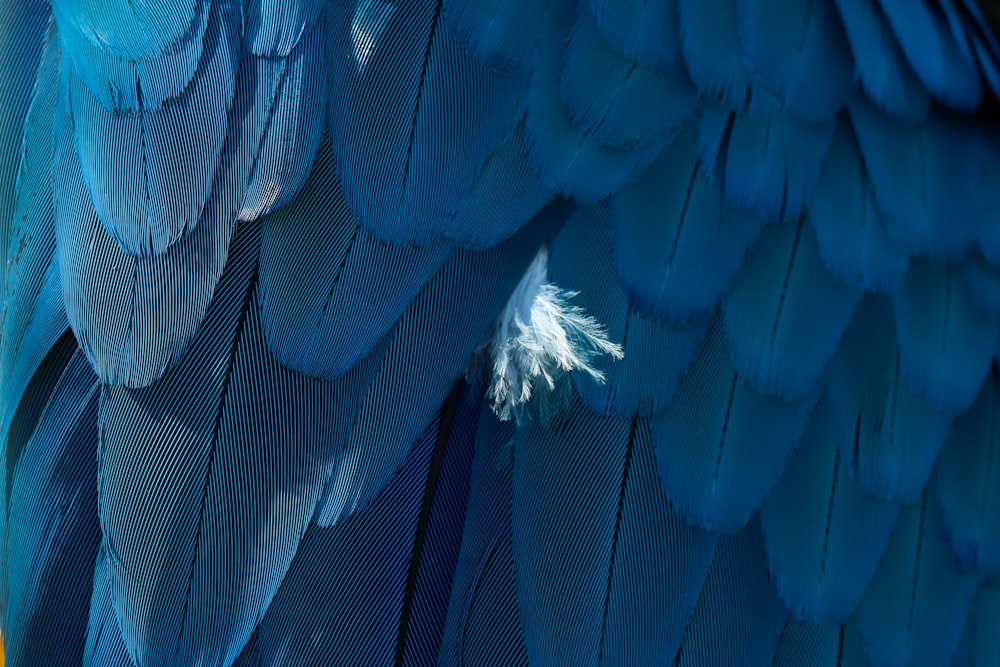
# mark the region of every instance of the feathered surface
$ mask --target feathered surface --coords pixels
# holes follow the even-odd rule
[[[332,665],[448,666],[663,665],[886,667],[996,664],[1000,657],[1000,147],[1000,11],[973,0],[168,0],[4,0],[0,11],[0,430],[4,467],[0,511],[0,613],[7,664],[112,667]]]

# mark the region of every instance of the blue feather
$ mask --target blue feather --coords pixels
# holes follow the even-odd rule
[[[325,23],[321,20],[285,58],[265,58],[261,64],[268,70],[264,78],[274,91],[268,115],[267,126],[241,207],[237,215],[239,220],[249,220],[277,209],[291,201],[298,193],[310,172],[323,135],[329,84],[325,45]],[[257,84],[264,88],[264,81]]]
[[[877,203],[885,217],[888,231],[904,250],[915,255],[927,255],[934,261],[951,261],[961,259],[972,240],[983,197],[982,176],[979,164],[976,135],[957,123],[935,118],[917,126],[907,126],[884,118],[865,102],[856,98],[850,107],[850,115],[861,149],[865,165],[873,185]]]
[[[665,664],[676,652],[684,625],[704,580],[717,538],[706,531],[687,525],[671,507],[657,477],[648,425],[643,419],[604,418],[593,413],[578,398],[571,398],[569,409],[552,430],[533,426],[515,433],[513,444],[513,494],[511,514],[518,599],[523,621],[529,659],[532,664],[610,665]]]
[[[295,48],[313,32],[324,11],[324,3],[320,0],[297,0],[282,2],[275,0],[255,0],[249,5],[245,29],[248,48],[256,56],[285,57],[289,56]]]
[[[536,48],[547,3],[534,0],[443,0],[442,13],[451,31],[472,55],[487,65],[511,71],[530,72],[534,66]],[[359,6],[352,29],[359,24],[358,17],[363,12],[387,12],[386,7],[392,7],[389,3],[382,4],[377,0],[368,0]]]
[[[829,149],[835,126],[833,119],[817,123],[802,121],[781,112],[777,112],[758,119],[747,113],[737,113],[732,124],[727,148],[724,188],[728,199],[736,205],[755,212],[770,220],[794,221],[808,208],[820,177],[821,167]]]
[[[979,159],[980,171],[982,179],[982,203],[975,229],[975,233],[979,249],[992,265],[1000,266],[1000,216],[995,215],[1000,206],[1000,134],[980,126],[979,139],[982,148],[976,152]]]
[[[713,309],[723,291],[744,261],[751,245],[765,225],[762,219],[732,206],[721,194],[721,183],[710,181],[698,164],[699,136],[697,127],[693,126],[674,141],[640,179],[614,196],[610,202],[616,270],[633,304],[671,323],[681,324],[702,317]]]
[[[588,5],[605,40],[624,56],[640,65],[658,71],[670,71],[681,62],[680,31],[677,0],[655,0],[651,2],[640,0],[589,0]]]
[[[84,667],[134,667],[134,663],[129,655],[126,645],[122,637],[115,610],[106,552],[107,546],[102,544],[99,550],[93,576],[93,594],[91,598],[87,638],[82,663]]]
[[[810,211],[810,217],[824,263],[840,280],[867,291],[891,294],[901,287],[909,265],[910,258],[887,233],[885,220],[876,204],[873,187],[863,165],[856,139],[844,120],[840,120]]]
[[[763,666],[772,664],[787,617],[784,607],[768,577],[759,525],[754,521],[738,533],[720,538],[704,585],[701,589],[696,606],[684,632],[684,638],[673,664],[679,667],[694,667],[709,665],[722,667]]]
[[[557,286],[579,293],[573,301],[606,327],[609,340],[622,346],[624,357],[620,360],[605,356],[595,360],[593,366],[605,376],[603,382],[580,370],[573,371],[573,381],[584,402],[595,412],[626,417],[651,414],[666,407],[694,357],[695,351],[704,338],[707,328],[707,317],[679,325],[671,325],[633,308],[615,273],[610,235],[608,206],[599,205],[579,210],[552,242],[549,263],[550,277]]]
[[[516,593],[510,519],[511,493],[510,440],[514,433],[513,422],[500,422],[490,409],[483,409],[477,428],[465,522],[438,662],[443,667],[456,667],[460,665],[518,665],[527,667],[527,656]]]
[[[924,85],[910,66],[902,52],[876,0],[835,0],[849,41],[854,54],[857,81],[860,87],[880,110],[897,119],[911,122],[922,121],[929,113],[931,98]]]
[[[925,3],[913,3],[906,0],[879,0],[899,44],[913,68],[931,93],[944,103],[962,111],[974,111],[982,99],[982,83],[975,65],[965,57],[938,13]]]
[[[694,117],[697,105],[697,92],[683,69],[658,71],[636,64],[616,52],[604,39],[593,16],[584,7],[579,7],[566,49],[565,60],[559,81],[559,94],[569,119],[585,136],[611,148],[622,150],[636,149],[655,143],[661,145],[670,140]]]
[[[789,620],[785,627],[772,667],[798,667],[802,665],[813,667],[869,667],[870,664],[864,654],[860,638],[853,624],[842,626],[827,626]]]
[[[456,251],[435,276],[431,278],[371,353],[338,381],[338,409],[346,415],[340,436],[344,438],[337,468],[329,478],[314,520],[324,526],[339,522],[358,509],[367,506],[400,466],[413,444],[444,399],[449,387],[458,379],[542,243],[565,217],[565,206],[555,202],[509,240],[488,251]],[[477,280],[474,276],[490,276],[490,280]]]
[[[156,32],[165,26],[139,26],[150,48],[145,55],[138,57],[124,53],[109,41],[107,33],[93,33],[75,21],[72,12],[65,2],[54,3],[55,15],[60,27],[60,36],[67,58],[67,66],[71,65],[82,82],[103,108],[110,112],[125,113],[142,110],[155,111],[183,95],[197,72],[205,48],[211,0],[198,0],[189,8],[191,12],[184,20],[190,21],[181,36],[174,41],[167,35]],[[119,15],[115,20],[127,23],[136,19]]]
[[[56,216],[56,239],[67,312],[72,327],[99,376],[107,382],[135,387],[150,385],[183,356],[202,321],[224,265],[235,225],[235,210],[244,193],[265,126],[270,99],[267,86],[260,86],[259,60],[241,69],[239,89],[231,115],[233,120],[210,201],[194,231],[157,257],[134,257],[127,254],[103,228],[88,195],[73,146],[65,99],[57,110],[55,162],[53,168]]]
[[[812,227],[804,220],[795,225],[770,225],[762,234],[745,265],[734,280],[722,305],[726,335],[729,340],[733,363],[741,378],[766,393],[789,399],[799,398],[814,389],[852,318],[863,292],[836,279],[823,264]]]
[[[899,506],[870,495],[862,489],[856,477],[850,474],[847,461],[838,448],[834,416],[826,401],[821,401],[814,412],[802,442],[793,454],[781,478],[762,507],[761,521],[768,560],[777,590],[793,616],[825,624],[847,622],[873,577],[891,536],[899,511]]]
[[[803,432],[817,398],[816,391],[802,399],[790,402],[763,394],[741,378],[731,365],[721,319],[717,316],[692,365],[667,409],[649,419],[661,477],[667,493],[676,508],[689,520],[715,531],[732,532],[742,528],[772,489]]]
[[[923,262],[916,262],[911,267],[903,286],[893,299],[893,310],[896,320],[902,373],[912,388],[943,409],[955,412],[962,412],[971,405],[989,369],[1000,333],[1000,319],[981,311],[957,269]]]
[[[956,419],[942,450],[936,470],[937,493],[940,501],[947,539],[961,566],[995,578],[1000,572],[1000,510],[997,495],[1000,490],[1000,458],[996,455],[1000,438],[998,377],[994,372],[987,380],[970,410]]]
[[[233,0],[220,0],[212,4],[201,63],[192,84],[177,99],[157,110],[141,107],[128,113],[110,112],[98,102],[63,55],[71,127],[83,177],[95,209],[107,232],[132,256],[158,255],[195,228],[212,190],[227,134],[227,113],[233,100],[239,50],[238,37],[239,17]]]
[[[718,99],[725,106],[735,109],[743,108],[748,102],[751,94],[751,78],[746,58],[742,50],[737,7],[739,0],[719,0],[709,3],[699,0],[677,0],[682,51],[689,74],[703,96]]]
[[[54,30],[50,30],[37,74],[32,99],[25,118],[23,132],[20,128],[13,136],[23,137],[20,163],[16,170],[17,178],[10,189],[15,193],[9,217],[5,213],[0,232],[3,236],[2,246],[9,250],[5,263],[5,281],[0,293],[0,434],[6,434],[10,421],[28,383],[46,354],[68,325],[63,305],[62,288],[57,264],[54,260],[55,245],[52,195],[53,120],[58,84],[59,43]]]
[[[902,377],[891,307],[886,299],[868,296],[862,301],[855,319],[831,365],[828,380],[828,391],[842,457],[865,490],[887,500],[911,503],[919,498],[929,477],[951,423],[950,416],[916,393]]]
[[[242,650],[285,574],[337,455],[333,429],[339,416],[333,402],[337,387],[284,370],[267,354],[254,297],[260,225],[240,230],[205,323],[183,361],[152,387],[140,390],[107,386],[102,397],[99,502],[114,603],[128,651],[137,664],[154,666],[199,660],[203,664],[230,664]],[[135,433],[144,433],[143,446],[136,447]],[[260,405],[285,406],[282,410],[260,410]],[[241,596],[226,593],[243,589]]]
[[[981,665],[997,664],[1000,660],[1000,644],[996,640],[1000,627],[1000,583],[992,581],[981,583],[972,602],[972,607],[967,619],[964,632],[953,662],[953,667],[975,667]]]
[[[798,118],[818,121],[830,118],[846,103],[853,83],[853,59],[843,29],[831,0],[813,0],[807,3],[796,0],[738,0],[739,31],[747,62],[761,84],[774,94],[785,111]]]
[[[419,440],[399,473],[368,510],[333,528],[310,527],[274,601],[259,626],[248,652],[256,653],[254,664],[335,665],[431,665],[436,657],[461,535],[462,513],[467,497],[472,450],[479,405],[475,398],[457,386],[442,411]],[[369,554],[373,558],[358,558],[359,553]]]
[[[874,664],[928,666],[948,665],[958,644],[978,581],[976,574],[961,570],[944,539],[942,519],[937,500],[929,490],[920,501],[903,509],[892,538],[876,574],[857,611],[857,622],[867,654]]]
[[[1000,315],[1000,268],[989,263],[977,253],[970,254],[960,266],[963,280],[977,307],[993,317]]]
[[[526,129],[529,160],[546,186],[554,191],[571,196],[583,203],[594,203],[608,196],[639,175],[655,158],[669,138],[630,150],[614,149],[588,137],[575,126],[567,114],[559,93],[567,43],[570,37],[574,7],[572,0],[552,0],[546,12],[539,45],[537,66],[532,76],[527,99]],[[669,115],[672,122],[677,115],[672,107]]]
[[[83,652],[87,622],[87,602],[90,598],[93,565],[100,537],[95,489],[99,384],[82,353],[77,352],[63,369],[34,432],[15,464],[9,502],[9,526],[4,551],[6,555],[5,575],[9,576],[4,631],[6,659],[14,665],[77,664]]]
[[[338,168],[342,176],[345,199],[364,225],[385,241],[425,244],[441,236],[439,226],[458,212],[492,151],[513,132],[521,112],[526,77],[494,70],[473,59],[449,34],[437,2],[409,0],[387,11],[387,18],[377,34],[361,45],[350,37],[348,2],[337,6],[337,15],[332,21],[332,75],[338,84],[332,87],[329,119]],[[479,229],[467,229],[456,235],[458,241],[479,234]],[[498,224],[486,216],[475,221],[481,226]]]

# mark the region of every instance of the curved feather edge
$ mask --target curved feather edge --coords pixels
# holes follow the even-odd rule
[[[551,278],[557,286],[577,293],[573,301],[605,327],[610,341],[622,346],[623,356],[620,360],[607,355],[594,359],[593,367],[601,376],[575,369],[572,376],[576,390],[591,409],[602,414],[613,414],[619,417],[646,416],[662,410],[668,405],[707,331],[708,317],[679,325],[671,325],[632,307],[615,271],[611,241],[611,218],[607,204],[579,209],[551,243],[549,269]]]
[[[244,192],[264,127],[270,96],[268,88],[258,84],[263,76],[251,58],[241,67],[237,95],[230,113],[229,132],[210,201],[193,233],[181,239],[159,257],[135,257],[127,254],[105,231],[88,196],[73,145],[64,99],[57,113],[54,176],[57,251],[68,319],[97,373],[105,382],[135,387],[148,386],[182,358],[203,319],[222,270],[236,223],[235,210]]]
[[[910,261],[910,255],[903,251],[889,235],[884,217],[876,204],[873,186],[863,164],[855,136],[841,116],[809,213],[819,246],[819,251],[825,264],[838,279],[865,291],[887,294],[895,292],[902,286]]]
[[[6,659],[15,665],[54,664],[71,661],[83,654],[94,561],[100,539],[95,485],[99,383],[81,352],[77,352],[63,369],[32,436],[21,453],[14,468],[9,501],[9,520],[4,560],[8,578],[4,634]]]
[[[325,7],[323,0],[297,0],[281,2],[277,0],[254,0],[249,6],[245,20],[246,41],[251,54],[262,57],[287,57],[305,40],[321,20]]]
[[[952,663],[953,667],[972,667],[993,664],[1000,661],[1000,605],[1000,582],[981,582],[973,601],[961,640]]]
[[[750,102],[752,86],[749,67],[741,47],[738,13],[738,0],[719,0],[710,4],[697,0],[677,0],[682,51],[689,74],[702,96],[720,102],[730,109],[741,109]],[[753,94],[764,93],[754,87]]]
[[[886,298],[866,296],[829,369],[827,388],[841,454],[850,472],[867,492],[893,502],[913,503],[921,496],[951,425],[951,417],[924,397],[914,392],[902,376],[891,306]]]
[[[912,265],[903,286],[893,298],[893,310],[896,321],[902,372],[913,390],[929,398],[939,408],[956,413],[966,410],[973,402],[988,372],[1000,333],[1000,319],[979,309],[957,267],[936,265],[920,261]]]
[[[756,242],[746,263],[734,280],[722,304],[724,327],[734,365],[741,378],[763,392],[788,400],[800,398],[814,390],[852,319],[863,292],[838,280],[823,264],[812,226],[804,218],[796,225],[770,225]]]
[[[459,555],[455,571],[438,663],[442,667],[503,665],[513,667],[527,667],[528,660],[517,598],[511,535],[511,465],[513,422],[499,420],[490,408],[484,407],[477,426],[467,507]]]
[[[998,388],[999,379],[995,366],[969,411],[957,417],[942,450],[936,469],[936,489],[941,508],[946,538],[961,566],[989,577],[1000,576],[1000,512],[997,495],[1000,491],[1000,444],[1000,392]]]
[[[479,414],[479,400],[460,383],[453,389],[441,411],[418,440],[402,468],[369,508],[335,527],[310,526],[272,604],[240,663],[262,665],[394,664],[399,666],[434,664],[441,638],[449,589],[458,553],[472,461],[472,443]],[[359,554],[377,554],[377,558],[359,558]]]
[[[564,220],[571,207],[566,201],[555,201],[510,239],[488,251],[457,250],[425,286],[369,355],[343,377],[343,395],[351,397],[350,405],[343,408],[350,416],[349,429],[344,432],[339,465],[329,479],[314,519],[321,527],[336,524],[370,503],[401,465],[408,451],[442,402],[448,389],[460,376],[538,250]]]
[[[741,378],[731,365],[720,316],[716,317],[692,365],[667,409],[649,418],[661,478],[671,502],[685,518],[710,530],[729,533],[742,529],[776,483],[791,453],[800,440],[818,397],[817,390],[797,401],[786,401],[763,394]]]
[[[134,667],[135,663],[131,659],[121,633],[115,610],[106,553],[106,545],[102,542],[96,561],[93,578],[93,592],[90,603],[88,629],[82,663],[83,667]]]
[[[258,82],[257,86],[270,85],[274,93],[268,113],[267,125],[237,217],[241,221],[250,220],[286,205],[299,193],[311,170],[324,133],[326,121],[327,93],[329,86],[325,22],[320,20],[286,58],[262,58],[262,65],[268,72],[264,81]]]
[[[856,79],[860,87],[881,111],[899,120],[910,122],[919,122],[925,119],[931,107],[931,97],[923,83],[910,66],[876,0],[833,0],[836,4],[854,55]]]
[[[793,454],[780,479],[762,507],[760,518],[769,565],[777,589],[793,617],[823,624],[840,624],[849,620],[874,575],[892,534],[899,512],[899,506],[868,494],[851,474],[837,444],[834,417],[826,400],[821,400],[814,412],[801,442]]]
[[[832,0],[817,0],[807,3],[790,0],[738,0],[737,9],[741,42],[747,63],[757,79],[778,99],[781,107],[791,115],[804,120],[820,121],[833,117],[847,101],[853,84],[854,60]]]
[[[5,219],[0,232],[3,236],[3,246],[11,252],[5,256],[5,282],[0,291],[0,434],[6,434],[15,410],[30,380],[46,354],[68,325],[63,304],[61,280],[54,256],[55,244],[52,194],[53,118],[58,88],[60,51],[58,39],[51,24],[38,68],[31,100],[21,129],[14,136],[23,137],[14,187],[13,208]]]
[[[857,610],[857,622],[867,657],[876,665],[909,664],[915,667],[949,664],[959,641],[978,581],[976,574],[962,571],[945,541],[941,513],[933,489],[929,489],[919,501],[903,508],[888,548],[874,578]]]
[[[704,530],[685,523],[671,507],[657,476],[648,424],[642,419],[605,418],[593,413],[577,398],[571,398],[567,413],[549,428],[531,426],[514,434],[511,516],[517,591],[529,659],[532,664],[619,665],[664,663],[675,653],[688,616],[706,575],[717,538]]]
[[[642,66],[661,72],[673,70],[681,61],[680,27],[677,0],[656,0],[652,3],[639,0],[588,0],[588,6],[605,41],[625,57]]]
[[[585,204],[595,203],[616,191],[635,178],[653,161],[670,137],[632,150],[615,150],[585,136],[570,120],[559,97],[559,81],[565,56],[565,46],[572,24],[574,4],[571,0],[551,0],[545,15],[539,47],[537,65],[532,75],[528,93],[525,125],[529,160],[545,186]]]
[[[932,94],[943,103],[962,111],[974,111],[982,99],[983,90],[982,81],[974,63],[965,57],[950,31],[938,13],[926,4],[914,5],[904,0],[878,0],[901,48],[915,71]]]
[[[469,53],[486,65],[509,71],[530,72],[534,66],[536,48],[547,3],[534,0],[442,0],[442,14],[451,32]],[[371,0],[365,7],[378,6],[378,0]],[[356,16],[354,26],[359,23]]]
[[[978,153],[983,152],[972,123],[961,123],[935,115],[922,124],[911,126],[886,118],[856,95],[849,108],[850,118],[860,146],[865,166],[873,184],[876,200],[885,218],[888,232],[903,249],[913,255],[924,255],[936,262],[961,260],[972,241],[984,199],[983,174]]]
[[[734,207],[722,195],[721,180],[707,177],[699,158],[700,142],[699,125],[693,124],[668,146],[647,171],[635,182],[613,196],[610,201],[612,233],[617,274],[633,305],[671,324],[685,324],[702,318],[712,310],[749,253],[751,246],[766,225],[760,217]]]
[[[669,140],[694,117],[698,104],[697,92],[683,68],[657,71],[635,63],[616,52],[601,34],[594,16],[580,3],[565,51],[565,58],[559,79],[559,97],[569,121],[588,138],[616,150],[633,150],[655,143],[662,145],[665,140]]]
[[[864,654],[860,637],[854,624],[831,626],[788,620],[782,634],[778,649],[772,667],[796,667],[805,664],[815,667],[870,667],[870,663]]]
[[[80,79],[64,52],[64,70],[68,117],[83,179],[97,214],[105,228],[127,254],[138,256],[160,255],[181,238],[192,233],[208,203],[223,155],[228,126],[227,117],[232,106],[239,55],[239,10],[234,0],[216,0],[210,11],[204,53],[191,85],[173,102],[157,110],[143,108],[127,113],[108,112],[94,97]]]
[[[347,4],[337,6],[330,23],[332,76],[329,122],[346,201],[365,226],[383,241],[424,245],[442,236],[440,227],[457,213],[491,154],[513,131],[521,115],[526,76],[489,68],[466,53],[447,31],[439,1],[409,0],[386,10],[376,38],[362,51],[358,51],[351,35],[355,27]],[[492,219],[479,219],[479,225],[496,224]],[[356,11],[375,6],[361,3]],[[476,229],[464,232],[475,237]]]
[[[729,665],[764,666],[772,664],[788,615],[769,578],[759,524],[754,520],[738,533],[721,537],[703,586],[699,592],[697,603],[684,631],[684,639],[672,663],[678,667],[694,667],[702,665]]]
[[[101,440],[98,497],[114,606],[130,656],[140,666],[196,662],[205,665],[229,665],[236,659],[263,615],[290,564],[326,479],[338,458],[337,425],[345,419],[338,403],[338,387],[282,369],[266,350],[255,299],[259,244],[259,224],[250,223],[238,232],[225,271],[203,327],[181,363],[148,389],[105,386],[100,411]],[[261,405],[284,406],[281,411],[259,409]],[[137,448],[134,434],[143,433],[143,445]]]
[[[53,3],[60,28],[60,37],[69,61],[86,88],[108,112],[127,113],[141,110],[155,111],[170,103],[185,92],[197,72],[205,48],[206,36],[212,0],[195,0],[189,26],[178,41],[141,58],[134,58],[117,53],[102,38],[94,42],[68,14],[64,2]],[[143,37],[150,38],[156,33],[146,30]],[[91,14],[102,11],[96,8]],[[105,3],[106,7],[115,3]]]

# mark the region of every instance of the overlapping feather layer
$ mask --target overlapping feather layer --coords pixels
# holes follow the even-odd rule
[[[1000,653],[1000,370],[1000,133],[971,112],[1000,90],[999,49],[978,6],[962,0],[459,0],[52,2],[15,1],[10,57],[1,61],[0,244],[4,251],[0,392],[5,467],[3,521],[4,642],[21,664],[54,664],[39,638],[59,590],[67,590],[57,626],[87,665],[662,665],[991,665]],[[560,412],[516,428],[480,405],[487,380],[451,390],[465,370],[490,369],[481,344],[520,277],[544,246],[549,279],[575,297],[625,354],[558,384]]]

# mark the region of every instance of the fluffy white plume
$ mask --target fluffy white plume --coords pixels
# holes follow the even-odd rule
[[[552,411],[553,405],[565,399],[559,395],[569,371],[583,371],[602,383],[605,376],[592,365],[595,358],[607,354],[619,360],[623,355],[621,346],[609,341],[604,327],[581,308],[569,302],[577,293],[561,289],[548,281],[548,251],[544,248],[535,259],[509,300],[497,323],[491,345],[493,364],[492,380],[488,391],[494,412],[503,420],[516,419],[520,424],[534,416],[544,420]]]

